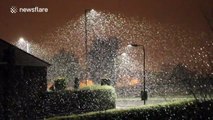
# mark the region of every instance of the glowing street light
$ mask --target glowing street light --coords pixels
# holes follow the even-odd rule
[[[146,75],[145,71],[146,73],[145,68],[145,47],[143,45],[135,44],[131,44],[127,46],[130,47],[142,47],[143,51],[143,71],[144,85],[143,84],[144,88],[142,93],[141,91],[141,97],[143,101],[144,99],[144,106],[146,103],[146,101],[148,97],[146,89]]]
[[[19,38],[20,43],[21,42],[25,42],[24,38],[20,37],[22,38]]]
[[[22,37],[20,37],[18,41],[18,43],[20,46],[21,48],[22,46],[22,50],[24,45],[24,49],[26,46],[26,50],[29,54],[30,49],[29,48],[30,45],[28,41],[27,41]]]
[[[86,78],[87,80],[89,75],[87,74],[89,74],[88,67],[88,13],[92,15],[93,18],[96,12],[94,9],[85,9],[85,27],[84,25],[85,29],[85,45],[86,57],[86,61],[85,59],[86,63]],[[86,83],[87,85],[87,82]]]

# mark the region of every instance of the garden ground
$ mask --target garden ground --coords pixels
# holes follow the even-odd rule
[[[116,109],[126,109],[138,107],[144,106],[144,101],[141,100],[141,98],[117,98],[116,101]],[[190,99],[185,97],[171,98],[171,97],[166,99],[161,97],[154,97],[152,98],[148,98],[147,102],[146,100],[146,105],[152,105],[164,103],[178,100],[181,100]]]

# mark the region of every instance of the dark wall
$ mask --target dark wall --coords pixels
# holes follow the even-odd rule
[[[41,94],[46,91],[46,76],[47,70],[46,72],[46,67],[41,67],[21,66],[6,65],[2,66],[1,64],[0,71],[0,83],[1,83],[0,87],[1,87],[0,91],[1,97],[1,101],[2,105],[0,105],[0,107],[4,108],[4,110],[1,110],[1,116],[5,117],[5,119],[8,118],[14,118],[23,119],[32,118],[36,118],[36,111],[40,111],[41,105],[39,100],[43,99],[42,98]]]
[[[49,64],[31,55],[4,41],[0,40],[0,118],[7,119],[36,119],[36,114],[41,111],[42,106],[40,100],[42,100],[42,94],[46,91],[47,83],[46,76],[47,71],[47,67]]]
[[[4,118],[4,113],[5,115],[4,111],[5,113],[4,108],[5,107],[4,104],[5,106],[4,101],[4,97],[3,97],[5,93],[4,89],[6,86],[4,83],[5,78],[6,80],[5,76],[6,78],[5,74],[5,70],[6,66],[4,65],[0,65],[0,118]]]

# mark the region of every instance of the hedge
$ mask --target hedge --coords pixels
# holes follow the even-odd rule
[[[63,115],[81,113],[87,112],[104,110],[111,109],[115,108],[115,91],[113,87],[109,86],[94,86],[92,87],[86,87],[79,90],[71,91],[65,90],[67,91],[60,91],[46,92],[45,96],[45,100],[44,104],[45,108],[44,109],[44,113],[46,117],[50,116]]]
[[[154,120],[158,119],[159,120],[170,120],[168,119],[175,120],[202,120],[213,119],[213,113],[212,115],[213,109],[213,101],[198,102],[194,101],[184,101],[186,102],[181,102],[173,103],[162,105],[155,105],[141,108],[137,108],[125,110],[111,110],[99,112],[95,112],[78,115],[65,116],[50,118],[47,120],[148,120]]]

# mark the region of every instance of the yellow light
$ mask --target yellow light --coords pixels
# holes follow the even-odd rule
[[[22,42],[26,42],[25,41],[23,37],[20,37],[19,40],[19,42],[24,43]]]
[[[80,82],[80,88],[88,86],[90,86],[94,85],[93,81],[91,80],[84,80]]]
[[[130,81],[130,85],[133,86],[138,85],[139,84],[139,80],[135,79],[134,79]]]

